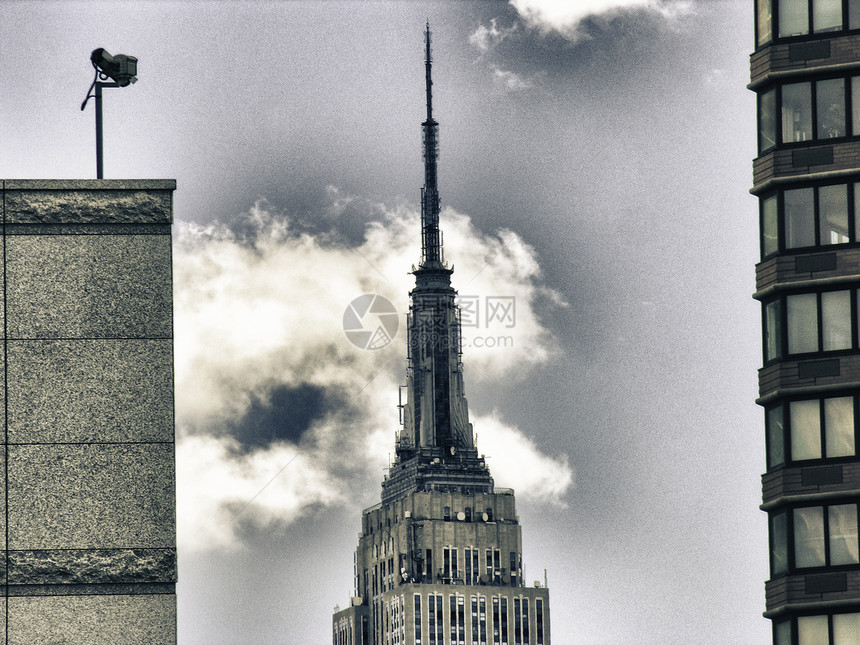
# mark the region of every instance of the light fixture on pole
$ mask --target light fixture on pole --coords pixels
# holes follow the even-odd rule
[[[97,179],[103,179],[103,148],[102,125],[102,87],[124,87],[137,82],[137,58],[121,54],[113,56],[101,47],[92,52],[91,61],[95,71],[95,77],[81,106],[81,110],[84,110],[89,99],[94,97],[96,101],[96,143]],[[104,82],[109,78],[112,82]]]

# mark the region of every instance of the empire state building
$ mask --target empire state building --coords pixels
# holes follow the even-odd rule
[[[421,197],[421,261],[414,270],[415,282],[407,324],[408,342],[407,394],[402,410],[402,426],[396,438],[396,457],[382,483],[381,502],[364,510],[355,561],[355,594],[348,607],[333,615],[333,645],[550,645],[549,591],[538,583],[528,586],[523,578],[522,541],[513,490],[497,488],[482,455],[478,454],[464,392],[459,311],[451,283],[452,271],[444,261],[439,223],[440,204],[437,180],[438,123],[433,119],[430,32],[426,29],[426,120],[422,123],[425,177]]]

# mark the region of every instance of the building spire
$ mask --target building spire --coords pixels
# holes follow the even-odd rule
[[[403,411],[403,427],[397,440],[398,460],[404,460],[419,454],[424,458],[455,459],[456,454],[476,452],[464,391],[461,358],[461,334],[459,309],[456,303],[456,291],[452,288],[450,278],[453,270],[444,264],[439,219],[440,210],[437,183],[438,125],[432,115],[432,92],[430,31],[428,22],[425,34],[427,118],[423,124],[425,173],[421,204],[422,248],[421,262],[414,272],[417,284],[410,294],[412,303],[407,321],[408,345],[407,400],[401,404]]]
[[[426,75],[426,98],[427,118],[422,125],[423,133],[425,178],[421,202],[422,249],[421,268],[435,268],[443,263],[441,236],[439,229],[439,217],[440,207],[437,178],[438,140],[438,124],[432,117],[431,36],[428,20],[425,35],[426,57],[425,61]]]

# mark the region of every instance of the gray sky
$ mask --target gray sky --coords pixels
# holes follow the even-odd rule
[[[428,18],[434,35],[434,112],[441,129],[440,181],[446,254],[461,296],[516,299],[516,322],[512,328],[482,322],[466,332],[466,386],[479,449],[487,454],[497,485],[516,488],[529,580],[549,579],[555,645],[661,644],[744,645],[767,640],[763,583],[767,576],[766,522],[760,504],[760,473],[764,470],[762,414],[754,403],[761,357],[759,311],[752,298],[757,247],[756,201],[748,193],[754,149],[754,95],[747,90],[753,3],[748,0],[381,2],[3,2],[0,10],[0,178],[94,178],[93,106],[78,110],[93,76],[88,54],[96,47],[139,57],[139,83],[104,92],[106,178],[174,178],[177,420],[180,552],[179,627],[182,643],[328,643],[332,608],[349,600],[361,509],[375,503],[397,426],[397,386],[406,381],[403,327],[391,345],[374,352],[357,349],[342,334],[342,316],[353,297],[378,292],[406,312],[410,265],[418,261],[417,204],[422,181],[423,27]]]

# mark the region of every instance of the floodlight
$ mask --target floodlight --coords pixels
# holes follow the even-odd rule
[[[95,76],[86,97],[81,106],[82,112],[90,98],[96,98],[96,146],[97,178],[103,178],[102,110],[102,88],[124,87],[137,82],[137,65],[138,61],[136,57],[120,54],[113,56],[103,48],[99,48],[92,51],[90,59],[95,71]],[[113,82],[105,82],[108,78]]]
[[[117,83],[120,87],[124,87],[137,81],[136,75],[138,58],[121,54],[113,56],[103,48],[98,48],[91,53],[91,61],[93,65],[103,78],[110,78]]]

